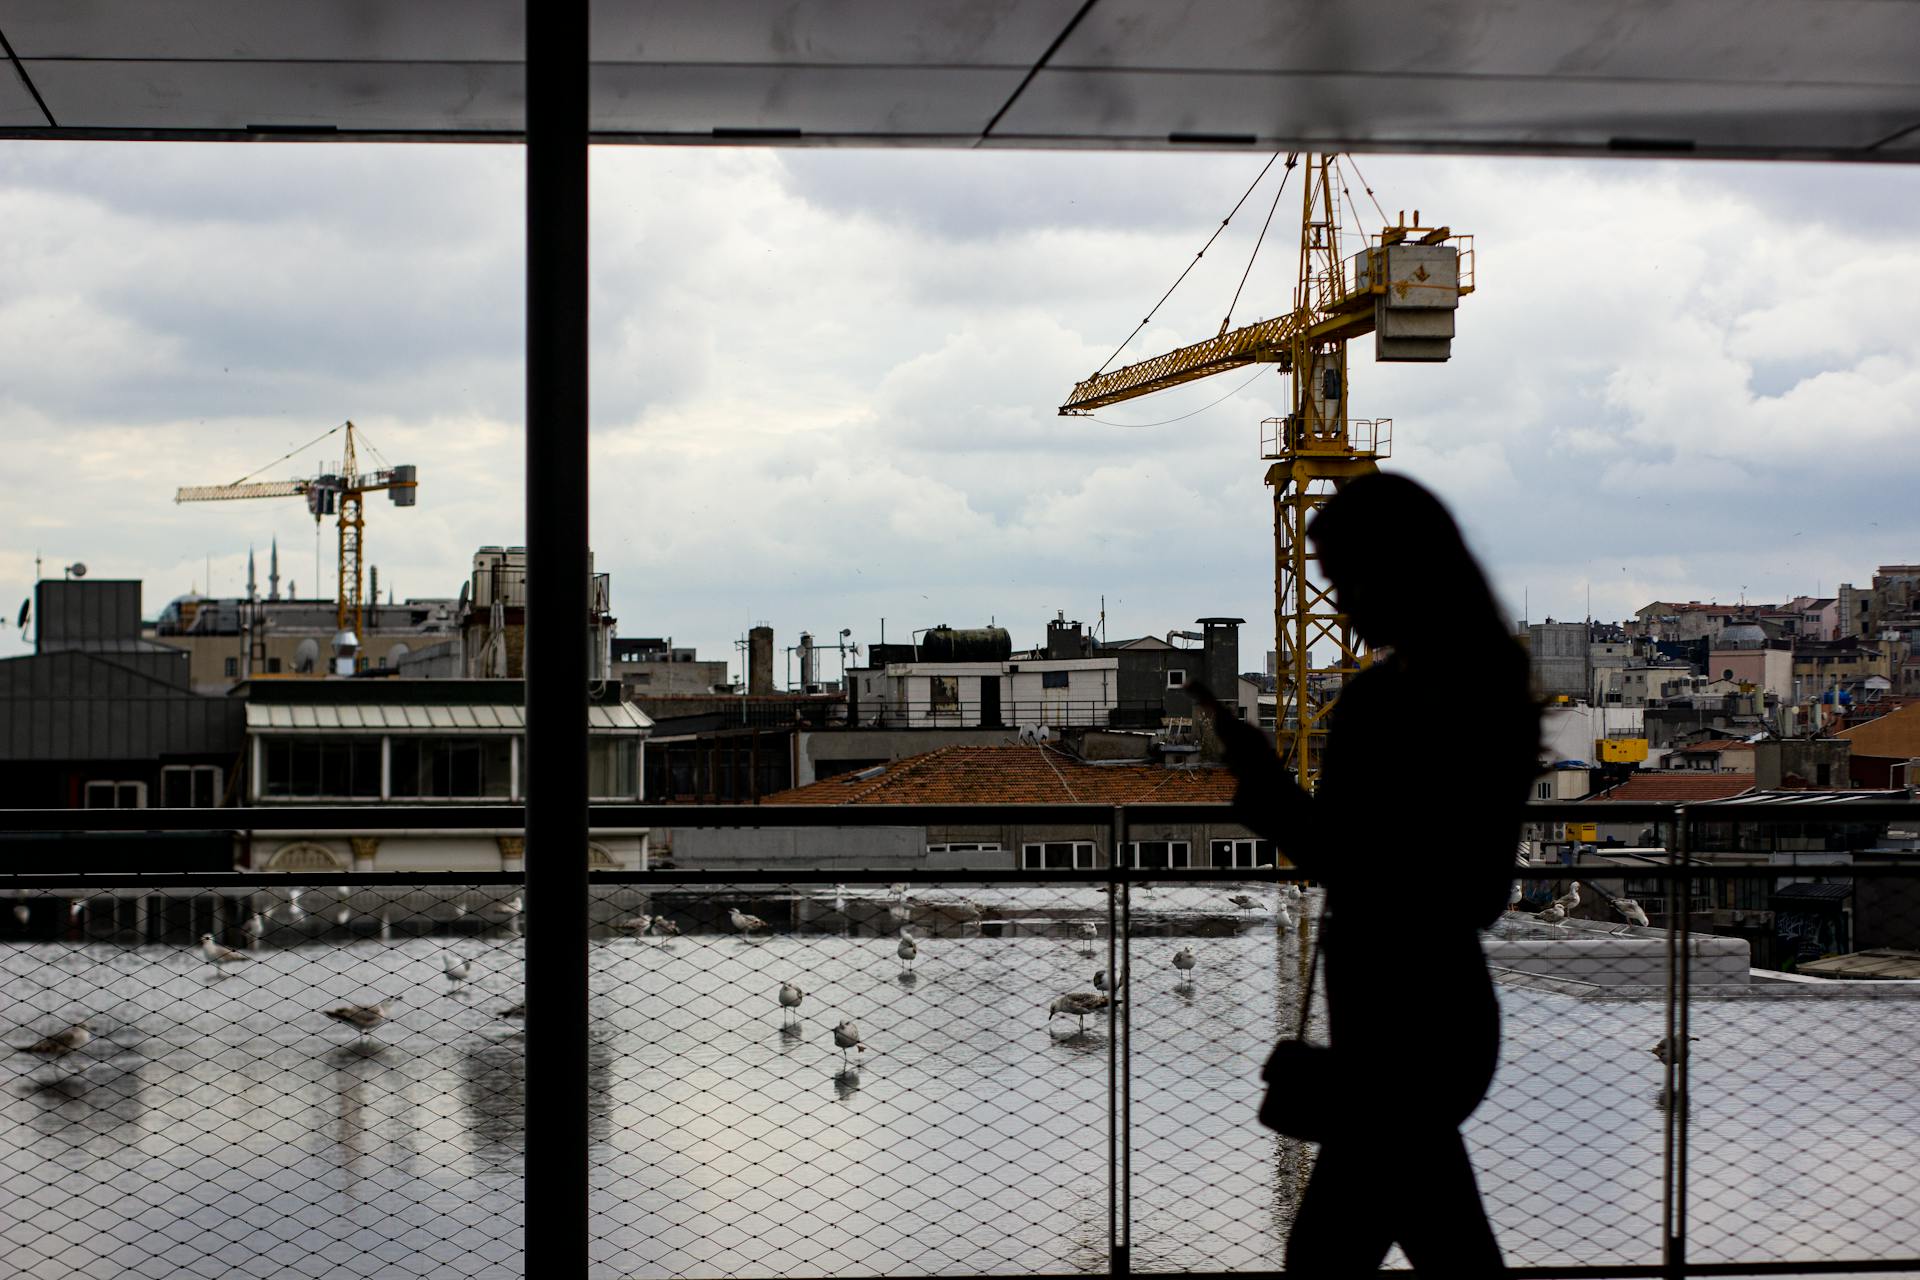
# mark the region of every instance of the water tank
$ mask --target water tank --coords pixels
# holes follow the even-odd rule
[[[943,624],[926,631],[919,644],[919,656],[921,661],[1003,661],[1010,657],[1012,650],[1010,634],[1006,629],[997,627],[956,629]]]
[[[417,480],[417,466],[409,464],[397,466],[392,469],[392,481],[397,487],[388,490],[389,498],[394,506],[413,507],[417,502],[417,488],[413,487]]]

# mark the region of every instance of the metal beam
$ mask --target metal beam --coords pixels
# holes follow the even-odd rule
[[[526,537],[527,549],[526,622],[526,1050],[524,1264],[526,1276],[584,1276],[588,1270],[587,955],[588,728],[586,620],[589,613],[587,380],[588,242],[588,5],[586,0],[526,0]]]

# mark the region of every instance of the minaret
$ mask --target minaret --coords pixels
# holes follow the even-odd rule
[[[270,587],[268,599],[276,601],[280,599],[279,590],[279,579],[277,545],[277,534],[273,539],[270,555],[269,581]]]
[[[255,557],[254,548],[250,544],[248,558],[247,598],[250,602],[258,600],[255,567]]]

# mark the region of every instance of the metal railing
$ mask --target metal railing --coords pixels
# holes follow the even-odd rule
[[[593,1275],[1220,1273],[1276,1267],[1313,1150],[1253,1124],[1260,1061],[1295,1011],[1319,889],[1293,904],[1282,872],[765,869],[594,873],[587,903],[589,1213]],[[525,949],[543,923],[512,875],[298,875],[0,874],[0,935],[12,1015],[1,1229],[24,1275],[261,1273],[347,1265],[422,1274],[505,1275],[534,1270],[551,1224],[523,1212],[526,1068],[545,1046],[518,1033]],[[1539,865],[1517,873],[1518,904],[1485,938],[1503,1004],[1506,1054],[1493,1089],[1466,1128],[1488,1209],[1516,1274],[1587,1276],[1920,1270],[1920,1175],[1908,1155],[1920,1133],[1912,1064],[1920,1050],[1915,988],[1765,972],[1833,963],[1801,955],[1761,957],[1758,936],[1706,933],[1697,917],[1628,924],[1610,898],[1662,869]],[[1733,841],[1710,862],[1688,857],[1694,825],[1914,823],[1917,805],[1790,811],[1791,806],[1607,806],[1604,819],[1672,824],[1668,897],[1692,886],[1847,878],[1848,951],[1920,949],[1920,870],[1892,852],[1824,868],[1754,864]],[[1147,824],[1230,822],[1217,805],[882,808],[603,806],[594,826],[1100,825],[1108,849]],[[500,829],[501,808],[231,810],[218,816],[255,829]],[[205,810],[13,814],[41,830],[205,829]],[[1094,987],[1094,973],[1130,976],[1127,998],[1080,1015],[1049,1005]],[[1582,896],[1566,920],[1539,912],[1578,876]],[[1542,805],[1529,818],[1592,816],[1593,806]],[[1418,903],[1379,927],[1420,932]],[[1355,875],[1405,870],[1358,854]],[[781,983],[802,991],[788,1029]],[[843,1020],[858,1027],[845,1053],[832,1035]],[[91,1016],[84,1043],[58,1041]]]

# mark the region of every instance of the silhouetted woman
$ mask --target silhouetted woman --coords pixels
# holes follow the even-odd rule
[[[1529,665],[1448,512],[1428,490],[1402,476],[1374,475],[1353,480],[1325,506],[1308,531],[1322,570],[1357,634],[1385,654],[1347,684],[1332,712],[1316,794],[1304,792],[1258,732],[1232,717],[1217,717],[1245,822],[1327,889],[1330,923],[1321,939],[1337,1095],[1323,1101],[1331,1123],[1288,1240],[1287,1268],[1334,1276],[1377,1267],[1396,1240],[1420,1274],[1488,1275],[1502,1268],[1459,1128],[1488,1090],[1500,1052],[1498,1007],[1477,934],[1505,909],[1524,802],[1537,769],[1538,711],[1529,691]],[[1365,874],[1342,873],[1349,858],[1366,861]]]

